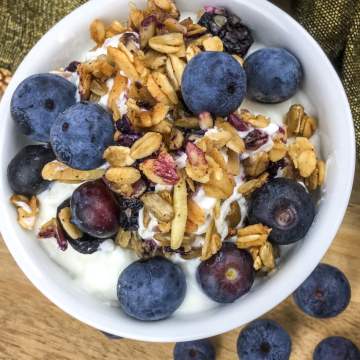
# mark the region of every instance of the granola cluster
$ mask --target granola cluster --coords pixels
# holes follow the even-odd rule
[[[172,0],[149,0],[145,10],[140,10],[130,2],[130,17],[126,24],[114,21],[106,27],[100,20],[94,20],[90,27],[90,34],[96,45],[93,52],[105,46],[107,40],[120,35],[117,46],[106,46],[106,52],[94,60],[75,64],[79,78],[79,92],[81,99],[96,102],[107,95],[107,109],[111,112],[116,130],[114,140],[118,143],[107,148],[103,154],[109,166],[89,171],[74,170],[57,160],[48,163],[42,170],[42,178],[72,184],[103,178],[108,187],[126,199],[140,199],[144,207],[139,220],[145,229],[149,228],[154,234],[153,239],[142,239],[137,231],[120,229],[115,241],[116,245],[134,250],[142,258],[154,257],[160,250],[167,258],[177,252],[184,260],[199,257],[201,261],[207,260],[220,249],[224,238],[219,233],[215,222],[220,218],[222,204],[235,195],[246,199],[269,179],[279,175],[303,182],[312,191],[324,182],[325,163],[319,160],[311,140],[317,126],[317,121],[307,116],[302,105],[292,105],[277,132],[269,135],[267,131],[271,120],[243,109],[225,118],[214,118],[206,110],[198,116],[188,113],[181,100],[181,79],[188,62],[201,51],[224,51],[223,41],[189,18],[179,22],[180,14]],[[228,231],[226,238],[236,237],[236,246],[241,249],[250,249],[256,271],[262,267],[275,268],[274,246],[267,240],[271,230],[262,224],[246,225],[246,219],[242,219],[239,202],[235,200],[230,203],[225,219]],[[67,249],[63,229],[74,240],[83,235],[70,221],[71,211],[69,206],[59,213],[60,221],[53,219],[41,227],[39,237],[56,237],[62,249]],[[14,195],[10,200],[19,208],[19,224],[28,229],[34,228],[39,207],[34,196],[30,199],[22,195]],[[208,198],[216,199],[209,218],[192,197],[201,187]],[[145,191],[156,184],[170,187],[156,193]],[[125,96],[127,113],[120,113],[118,101]],[[206,224],[206,231],[199,235],[193,234]],[[182,165],[176,162],[181,156],[186,158]],[[232,55],[242,64],[242,58]],[[292,143],[290,137],[296,137]]]

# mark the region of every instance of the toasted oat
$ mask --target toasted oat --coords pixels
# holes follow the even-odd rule
[[[125,75],[133,81],[139,81],[139,75],[134,66],[125,53],[118,49],[110,46],[107,49],[107,53],[121,70],[125,73]]]
[[[291,137],[294,135],[297,136],[299,135],[307,138],[308,139],[314,134],[317,126],[317,119],[309,118],[304,111],[304,106],[296,104],[291,106],[288,113],[285,116],[283,122],[287,125],[288,129],[288,136]]]
[[[90,26],[90,35],[92,40],[94,40],[97,45],[101,45],[104,43],[105,39],[105,28],[101,20],[94,20]]]
[[[201,34],[208,30],[207,29],[207,28],[200,26],[202,25],[196,24],[192,24],[188,26],[187,27],[187,36],[189,36],[189,37],[197,34]]]
[[[233,175],[229,173],[223,172],[223,176],[220,181],[216,179],[212,172],[210,175],[210,178],[208,182],[203,185],[203,189],[206,195],[209,197],[225,200],[229,198],[233,194],[233,190],[236,185]]]
[[[274,252],[272,244],[268,241],[266,241],[260,248],[259,255],[261,259],[263,264],[268,268],[272,269],[276,267],[274,256]]]
[[[175,75],[175,71],[172,64],[170,57],[167,57],[165,63],[166,74],[168,77],[175,91],[176,91],[180,90],[180,86],[179,81],[178,81],[176,76]]]
[[[188,186],[192,192],[195,192],[195,185],[193,180],[188,175],[186,171],[186,168],[183,168],[178,170],[179,177],[185,180],[186,181]]]
[[[221,201],[220,199],[217,199],[214,207],[212,211],[212,218],[215,220],[219,219],[220,215],[220,211]]]
[[[244,153],[245,149],[245,145],[244,141],[239,135],[235,129],[234,129],[230,123],[221,121],[218,117],[215,123],[215,124],[218,128],[223,130],[226,131],[231,134],[231,138],[226,144],[226,146],[234,151],[238,154]]]
[[[242,194],[245,195],[249,195],[253,192],[258,188],[262,186],[265,182],[269,176],[269,173],[265,172],[264,173],[257,178],[258,179],[253,179],[244,183],[245,184],[240,185],[237,191]]]
[[[255,127],[261,128],[265,128],[269,126],[270,121],[267,119],[262,115],[255,116],[255,115],[248,113],[242,113],[241,116],[242,120],[245,122],[250,124]]]
[[[148,90],[156,101],[164,104],[170,107],[170,110],[173,106],[172,102],[162,90],[156,82],[152,74],[150,74],[148,78],[147,87]]]
[[[318,186],[322,184],[324,180],[325,170],[325,164],[323,161],[319,161],[321,162],[318,162],[315,169],[311,174],[309,177],[305,178],[305,185],[311,190],[315,190]]]
[[[266,241],[272,229],[262,225],[263,224],[258,224],[254,225],[250,225],[238,231],[238,239],[236,240],[236,244],[238,248],[243,249],[256,246],[262,246]]]
[[[149,39],[149,46],[155,50],[160,52],[163,53],[169,54],[178,52],[180,50],[180,46],[184,43],[183,37],[181,33],[172,33],[163,35],[157,36],[155,36]]]
[[[103,155],[103,156],[112,167],[119,167],[132,166],[135,161],[130,155],[130,148],[121,146],[109,146],[105,151]]]
[[[141,177],[140,171],[134,168],[130,167],[112,167],[106,171],[105,174],[106,179],[117,184],[132,184],[139,180]]]
[[[116,234],[115,243],[117,244],[124,248],[126,248],[129,246],[132,236],[132,232],[130,231],[124,231],[123,228],[120,228],[120,229],[117,235]]]
[[[195,55],[201,52],[201,50],[198,46],[194,44],[190,44],[186,49],[185,53],[187,61],[189,62]],[[210,37],[209,39],[211,39]]]
[[[189,219],[195,224],[198,226],[203,226],[205,223],[205,215],[202,209],[190,198],[189,197],[187,201],[188,213],[188,219]]]
[[[153,132],[149,132],[135,142],[132,146],[130,150],[130,156],[134,159],[140,159],[149,156],[159,148],[162,140],[162,135],[158,133]]]
[[[156,83],[170,100],[173,102],[171,103],[177,104],[178,102],[178,98],[176,93],[174,89],[165,75],[157,72],[152,73],[152,74]]]
[[[220,248],[221,248],[222,244],[220,236],[217,231],[215,224],[215,220],[213,219],[212,219],[207,229],[203,246],[202,251],[202,255],[200,259],[200,261],[204,261],[210,258],[212,255],[217,253]]]
[[[107,105],[109,110],[112,109],[112,100],[116,101],[120,96],[127,88],[127,86],[128,78],[122,75],[118,71],[114,79],[114,83],[110,91]]]
[[[148,227],[150,223],[151,219],[149,211],[145,208],[143,210],[143,224],[145,228],[149,228]]]
[[[126,31],[124,23],[119,23],[119,22],[115,20],[113,21],[112,21],[110,25],[105,27],[105,35],[106,39],[111,38],[115,36],[123,33]]]
[[[61,224],[68,235],[73,239],[78,239],[82,237],[83,233],[79,230],[77,226],[71,223],[70,220],[72,215],[70,207],[65,207],[59,212],[58,216]]]
[[[269,160],[273,162],[276,162],[280,160],[286,156],[287,151],[286,140],[287,140],[286,135],[285,135],[280,132],[273,138],[274,145],[273,148],[269,151],[268,156],[269,154]]]
[[[203,43],[203,45],[206,51],[218,51],[222,52],[223,50],[223,43],[221,39],[219,37],[215,36],[204,40]]]
[[[244,173],[253,177],[256,177],[263,173],[266,169],[269,162],[269,158],[268,153],[264,152],[256,152],[256,153],[252,155],[244,160],[243,161],[244,169]]]
[[[240,161],[239,157],[237,153],[231,149],[228,149],[227,152],[228,158],[227,167],[227,171],[236,176],[240,174]]]
[[[311,173],[315,170],[317,162],[317,158],[315,149],[311,141],[304,137],[297,137],[295,142],[289,145],[288,150],[289,155],[296,169],[299,169],[301,176],[306,178],[311,175]]]
[[[23,228],[31,230],[35,226],[36,222],[36,218],[38,214],[40,206],[39,202],[37,201],[36,196],[32,196],[31,199],[23,195],[13,195],[10,199],[11,202],[18,207],[19,216],[17,220],[18,222]]]

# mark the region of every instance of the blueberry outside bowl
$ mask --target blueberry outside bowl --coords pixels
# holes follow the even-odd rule
[[[318,193],[315,222],[305,238],[288,249],[282,257],[277,268],[268,278],[252,288],[250,293],[234,303],[224,306],[219,305],[209,310],[189,315],[174,314],[165,320],[153,322],[141,322],[128,316],[118,308],[109,307],[95,297],[87,294],[74,287],[69,276],[45,252],[32,232],[27,232],[17,224],[17,212],[9,200],[13,193],[7,181],[6,170],[10,159],[23,147],[30,143],[17,129],[10,116],[10,100],[15,89],[22,80],[33,74],[49,71],[67,64],[74,60],[81,60],[81,54],[94,47],[89,34],[89,26],[94,19],[99,19],[108,24],[114,19],[125,21],[129,12],[128,1],[110,0],[92,0],[70,14],[50,30],[34,47],[17,70],[1,102],[0,113],[3,128],[0,134],[0,222],[1,232],[10,251],[22,270],[39,290],[59,307],[82,322],[106,332],[123,337],[146,341],[171,342],[188,341],[220,334],[254,320],[281,302],[295,290],[308,276],[320,261],[331,243],[340,225],[348,203],[353,181],[355,161],[355,147],[353,123],[348,101],[338,76],[324,53],[311,36],[289,16],[265,0],[230,0],[212,3],[205,0],[178,0],[179,11],[196,13],[204,5],[224,5],[232,12],[237,13],[251,29],[254,37],[267,46],[284,48],[296,56],[302,65],[304,76],[302,87],[316,107],[322,144],[321,149],[322,158],[327,161],[327,172],[325,181]],[[146,0],[136,1],[137,8],[145,8]]]

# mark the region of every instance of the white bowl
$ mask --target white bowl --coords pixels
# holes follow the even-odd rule
[[[10,116],[10,100],[15,89],[22,80],[33,74],[49,71],[69,63],[94,46],[89,35],[89,25],[96,18],[108,23],[115,19],[123,21],[128,18],[129,9],[126,1],[112,0],[92,0],[71,13],[50,30],[36,45],[21,64],[7,90],[0,106],[0,117],[3,128],[0,134],[0,222],[2,234],[10,251],[20,267],[37,288],[55,304],[74,317],[91,326],[116,335],[139,340],[165,342],[192,340],[216,335],[230,330],[257,318],[281,302],[301,284],[321,260],[332,241],[340,225],[348,203],[353,181],[355,158],[355,147],[353,123],[347,99],[340,81],[327,57],[311,36],[289,16],[273,5],[263,0],[231,0],[211,2],[204,0],[180,0],[176,3],[182,11],[196,12],[205,5],[224,5],[239,16],[252,30],[254,35],[266,45],[285,48],[295,55],[301,63],[304,73],[303,88],[316,107],[322,143],[321,150],[322,158],[327,161],[326,179],[321,189],[321,198],[317,205],[317,216],[307,236],[281,258],[277,270],[264,282],[238,301],[226,306],[219,305],[211,310],[186,316],[173,315],[165,320],[153,322],[142,322],[128,316],[120,309],[104,305],[100,300],[73,287],[70,277],[47,255],[32,233],[22,229],[16,222],[17,212],[9,200],[13,193],[7,182],[7,166],[11,158],[29,142],[16,128]],[[146,6],[145,0],[135,1],[140,9]]]

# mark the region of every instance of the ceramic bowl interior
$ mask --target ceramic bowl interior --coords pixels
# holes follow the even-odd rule
[[[231,11],[239,15],[252,30],[254,36],[267,46],[281,47],[293,53],[300,61],[304,74],[302,89],[306,92],[316,108],[322,144],[321,149],[322,158],[327,161],[326,179],[318,195],[316,220],[305,239],[288,249],[280,259],[278,268],[264,281],[256,285],[249,294],[232,304],[224,306],[219,305],[212,309],[187,316],[174,314],[167,319],[155,322],[142,322],[128,316],[119,308],[109,307],[95,297],[83,292],[73,285],[69,275],[49,258],[32,233],[22,229],[16,222],[17,212],[9,200],[12,194],[6,175],[7,166],[11,158],[29,142],[16,128],[10,117],[9,106],[12,94],[20,81],[33,74],[50,71],[79,59],[84,52],[95,46],[89,35],[89,27],[94,18],[100,19],[107,24],[113,20],[126,21],[129,11],[127,1],[111,0],[92,0],[70,14],[49,31],[30,52],[17,71],[1,103],[0,113],[3,129],[0,134],[0,222],[2,234],[10,251],[20,267],[37,288],[60,308],[81,321],[101,330],[121,336],[134,339],[159,342],[192,340],[223,333],[257,318],[281,302],[300,285],[320,261],[333,240],[346,209],[352,185],[355,160],[354,133],[350,109],[342,86],[337,75],[324,53],[308,33],[290,17],[271,4],[263,0],[228,0],[224,3],[201,0],[180,0],[176,3],[181,11],[196,12],[205,5],[225,5]],[[138,8],[146,8],[145,0],[136,0]]]

